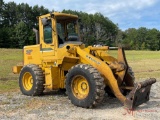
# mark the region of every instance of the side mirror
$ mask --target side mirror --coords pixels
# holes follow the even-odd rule
[[[50,24],[49,20],[47,18],[43,18],[42,21],[43,26],[46,26]]]
[[[54,18],[54,14],[52,13],[50,13],[51,18]]]

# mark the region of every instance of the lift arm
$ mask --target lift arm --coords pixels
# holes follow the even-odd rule
[[[136,84],[133,88],[132,90],[127,97],[122,94],[119,88],[118,83],[110,67],[106,63],[90,54],[78,47],[76,47],[77,54],[78,54],[82,63],[89,64],[96,68],[106,79],[109,86],[113,92],[116,97],[127,107],[130,109],[132,109],[141,104],[149,100],[149,96],[151,85],[157,81],[154,79],[147,80],[141,83]],[[124,56],[124,52],[120,47],[119,50],[119,56]],[[119,57],[120,60],[126,59],[124,58],[123,58]],[[128,66],[127,64],[124,65]],[[123,62],[122,60],[121,62]]]

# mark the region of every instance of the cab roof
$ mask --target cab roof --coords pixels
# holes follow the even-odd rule
[[[52,12],[54,13],[49,13],[38,17],[41,17],[39,18],[51,17],[52,14],[56,19],[67,19],[71,18],[74,19],[78,19],[78,16],[76,15],[64,13],[56,12]]]

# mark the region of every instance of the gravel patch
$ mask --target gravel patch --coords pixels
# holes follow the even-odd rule
[[[42,96],[36,97],[21,95],[23,94],[19,91],[15,92],[8,92],[1,94],[0,95],[0,120],[114,120],[125,120],[123,119],[132,120],[159,120],[160,116],[160,81],[155,83],[152,87],[150,97],[150,101],[138,107],[135,111],[131,111],[124,108],[123,106],[117,98],[111,98],[106,95],[103,102],[99,105],[96,107],[92,109],[87,109],[79,107],[77,107],[71,104],[68,98],[64,93],[60,92],[54,92],[46,93]]]

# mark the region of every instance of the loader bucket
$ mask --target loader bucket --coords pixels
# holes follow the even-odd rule
[[[126,99],[124,103],[124,106],[131,110],[136,109],[134,108],[142,104],[143,103],[147,102],[148,100],[149,102],[149,97],[151,86],[152,84],[156,82],[156,79],[152,78],[148,79],[150,80],[146,80],[142,82],[138,83],[136,83],[134,87],[130,93],[126,96]]]

